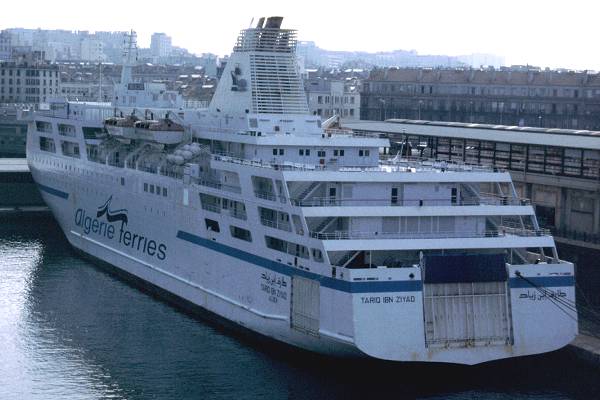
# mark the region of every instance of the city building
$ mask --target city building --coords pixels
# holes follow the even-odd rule
[[[451,121],[555,128],[600,130],[600,74],[588,71],[553,70],[519,66],[507,68],[467,69],[399,68],[373,69],[362,86],[361,99],[361,119],[378,120],[393,118],[419,119],[437,121]]]
[[[505,62],[502,57],[490,54],[474,54],[458,56],[420,54],[414,50],[397,50],[376,52],[354,51],[338,51],[322,49],[316,45],[314,41],[299,41],[297,45],[297,55],[303,62],[307,68],[316,68],[320,67],[337,68],[344,66],[352,66],[364,68],[379,67],[451,67],[468,66],[477,67],[490,65],[499,67]]]
[[[104,53],[104,44],[101,40],[90,37],[82,38],[81,44],[80,59],[84,61],[98,62],[102,61],[106,61],[106,57]]]
[[[334,80],[323,78],[313,78],[304,81],[304,84],[308,102],[309,110],[313,113],[321,116],[324,120],[335,115],[349,119],[359,119],[360,115],[360,102],[359,83],[357,79],[339,80]]]
[[[156,59],[159,59],[169,57],[171,54],[172,48],[171,37],[163,33],[154,33],[151,37],[151,45],[150,47],[152,56]]]
[[[205,75],[212,78],[217,77],[217,69],[219,60],[217,55],[209,53],[203,53],[198,60],[198,66],[203,67]]]
[[[0,61],[6,61],[10,60],[11,56],[12,42],[11,44],[12,39],[12,35],[6,30],[2,30],[0,33]]]
[[[21,57],[15,61],[0,62],[0,103],[35,103],[46,102],[48,98],[56,95],[60,93],[60,82],[58,66],[40,61],[39,57],[43,57],[42,53],[32,53]]]

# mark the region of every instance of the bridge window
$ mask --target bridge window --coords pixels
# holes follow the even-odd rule
[[[55,153],[56,151],[54,141],[52,138],[49,138],[41,136],[39,139],[39,142],[40,150]]]

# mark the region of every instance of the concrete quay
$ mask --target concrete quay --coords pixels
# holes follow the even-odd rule
[[[600,367],[600,338],[595,337],[584,334],[579,334],[576,338],[572,343],[567,346],[567,349],[576,355],[576,357],[589,363],[597,367]]]

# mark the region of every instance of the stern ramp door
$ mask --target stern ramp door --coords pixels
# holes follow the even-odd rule
[[[439,255],[425,257],[424,308],[426,347],[462,347],[503,345],[512,344],[512,322],[507,285],[508,276],[503,254],[484,254],[480,255]]]

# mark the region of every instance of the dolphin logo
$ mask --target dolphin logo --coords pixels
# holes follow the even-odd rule
[[[106,214],[106,220],[110,223],[117,221],[121,221],[121,227],[128,224],[128,218],[126,209],[114,210],[110,210],[110,206],[112,199],[111,195],[106,202],[102,206],[98,207],[97,214],[97,218],[99,218]]]

